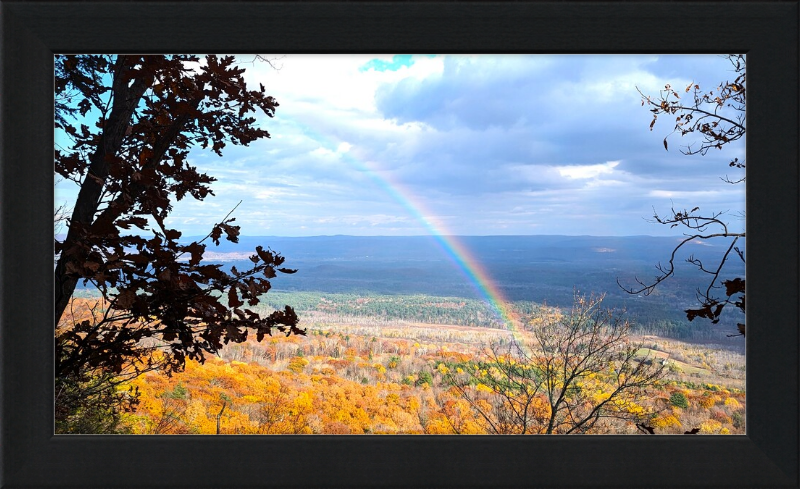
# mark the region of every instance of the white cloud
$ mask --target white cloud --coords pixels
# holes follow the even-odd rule
[[[263,63],[256,63],[248,68],[245,74],[247,82],[256,81],[264,83],[268,93],[276,98],[280,104],[283,100],[292,102],[280,105],[279,110],[292,110],[292,105],[300,101],[318,104],[318,109],[336,109],[353,110],[368,113],[375,113],[374,93],[379,85],[385,83],[394,83],[405,78],[424,79],[442,72],[442,58],[417,57],[411,66],[401,68],[395,71],[378,71],[372,70],[360,72],[359,68],[375,57],[374,55],[324,55],[290,54],[281,59],[279,71]]]
[[[720,196],[720,191],[714,190],[683,191],[660,190],[653,190],[648,193],[648,195],[655,198],[686,199],[693,200],[691,199],[715,197]]]
[[[328,149],[320,146],[314,150],[309,153],[310,155],[317,156],[333,156],[337,154],[337,152]]]
[[[653,132],[647,130],[651,115],[640,103],[636,87],[656,95],[666,82],[677,86],[699,73],[717,82],[729,75],[724,61],[712,70],[712,58],[640,56],[415,56],[412,64],[395,69],[358,71],[372,58],[392,61],[392,55],[287,55],[277,71],[263,63],[245,64],[248,85],[262,83],[280,104],[273,119],[260,115],[258,122],[272,137],[245,147],[227,145],[223,159],[193,151],[191,162],[220,180],[211,185],[217,196],[206,199],[221,208],[176,205],[176,212],[198,221],[197,227],[210,226],[243,198],[235,214],[245,234],[337,234],[395,234],[427,232],[407,203],[423,202],[428,219],[441,219],[455,234],[519,233],[580,233],[648,234],[668,232],[643,221],[666,199],[701,201],[705,209],[716,203],[734,211],[744,208],[744,186],[722,188],[718,178],[728,171],[726,156],[686,157],[677,152],[680,139],[670,141],[670,151],[665,153],[661,141],[672,127],[660,119]],[[732,155],[744,156],[742,144]]]
[[[556,167],[560,175],[572,179],[587,179],[594,178],[600,175],[613,173],[615,168],[619,165],[620,161],[612,161],[601,164],[589,165],[559,166]]]

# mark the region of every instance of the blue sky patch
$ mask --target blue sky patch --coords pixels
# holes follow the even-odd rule
[[[376,71],[396,71],[402,67],[410,67],[414,62],[411,55],[394,55],[390,61],[374,58],[359,68],[359,71],[368,71],[373,68]],[[426,57],[433,57],[436,55],[429,55]]]

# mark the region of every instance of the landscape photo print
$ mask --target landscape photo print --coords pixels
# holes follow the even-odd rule
[[[746,54],[685,55],[494,55],[382,54],[360,55],[56,55],[55,60],[55,195],[54,226],[55,434],[321,434],[558,434],[746,434],[745,208]]]

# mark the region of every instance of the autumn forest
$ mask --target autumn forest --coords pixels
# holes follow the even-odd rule
[[[55,57],[55,186],[65,200],[54,209],[54,285],[55,433],[60,434],[619,434],[742,434],[746,431],[744,161],[745,56],[720,56],[719,79],[673,85],[642,74],[653,59],[597,58],[610,74],[618,62],[637,63],[626,82],[609,82],[603,96],[593,96],[594,64],[581,58],[406,56],[339,60],[349,70],[340,87],[350,95],[305,98],[304,91],[326,88],[315,81],[330,58],[303,58],[285,68],[288,88],[280,102],[269,93],[282,88],[279,60],[265,56],[123,55],[59,55]],[[625,142],[649,129],[632,115],[641,109],[650,126],[669,134],[626,149],[599,135],[596,149],[573,144],[575,136],[556,133],[566,126],[547,119],[548,99],[533,101],[531,111],[515,113],[542,85],[537,69],[558,69],[562,63],[586,62],[584,85],[563,81],[564,90],[585,89],[592,98],[576,107],[605,114],[628,111],[620,120]],[[528,87],[518,98],[496,100],[497,113],[477,113],[463,104],[482,95],[448,100],[461,86]],[[713,183],[684,192],[680,157],[723,163],[695,179]],[[334,131],[316,116],[331,109]],[[692,144],[663,157],[673,141]],[[544,127],[557,131],[535,144]],[[299,76],[304,66],[314,67],[314,76]],[[652,199],[673,206],[656,211]],[[743,210],[730,217],[720,206]],[[329,108],[329,98],[346,105]]]
[[[308,329],[307,337],[276,335],[261,342],[251,341],[224,346],[218,357],[208,358],[204,364],[187,360],[185,370],[167,376],[155,370],[117,386],[118,391],[136,398],[119,420],[118,432],[141,434],[436,434],[545,433],[546,421],[550,409],[545,391],[530,396],[529,420],[513,416],[519,393],[503,395],[503,362],[514,362],[520,355],[507,355],[516,338],[505,329],[454,324],[474,304],[460,298],[356,296],[300,293],[300,301],[316,300],[319,307],[301,313],[301,321]],[[636,344],[635,361],[652,362],[664,368],[657,380],[644,391],[607,410],[594,424],[578,432],[593,433],[641,433],[637,425],[650,427],[659,433],[683,433],[697,427],[702,434],[745,433],[745,357],[728,346],[706,345],[635,333],[629,339]],[[584,373],[568,393],[587,406],[607,397],[618,384],[607,364]],[[418,310],[422,302],[445,313],[436,323],[402,319],[404,307]],[[559,317],[557,308],[527,306],[532,328]],[[352,310],[374,304],[395,303],[395,313],[365,316],[353,314]],[[99,314],[97,299],[75,299],[74,314]],[[565,433],[574,428],[575,420],[567,420],[553,433]],[[277,300],[289,299],[288,294],[277,293]],[[474,373],[459,381],[464,372]]]

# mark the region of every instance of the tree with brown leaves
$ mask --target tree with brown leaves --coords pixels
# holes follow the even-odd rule
[[[221,156],[226,144],[245,145],[270,135],[256,125],[256,110],[271,118],[278,104],[261,85],[258,90],[248,90],[234,57],[176,55],[162,56],[60,55],[55,58],[55,128],[69,140],[69,147],[55,147],[55,176],[74,182],[80,190],[71,213],[64,221],[68,227],[64,240],[55,239],[55,286],[56,378],[85,375],[89,372],[135,375],[156,367],[168,373],[182,369],[187,357],[202,361],[206,353],[215,354],[227,342],[243,342],[252,330],[259,340],[276,329],[286,334],[305,334],[294,311],[288,306],[263,318],[246,306],[256,306],[277,273],[294,273],[292,269],[282,268],[283,256],[259,245],[251,257],[251,269],[224,271],[221,265],[203,262],[207,238],[219,245],[221,237],[237,243],[240,228],[227,216],[213,227],[203,240],[187,243],[180,242],[181,232],[164,223],[174,204],[188,196],[200,201],[212,194],[213,178],[187,163],[190,150],[208,149]],[[78,320],[68,309],[78,281],[94,285],[102,295],[102,305]]]
[[[727,248],[720,259],[710,264],[692,255],[685,260],[708,276],[707,286],[696,291],[699,307],[685,310],[687,318],[691,321],[698,317],[708,319],[716,325],[727,306],[732,305],[744,315],[745,311],[745,277],[724,278],[725,265],[731,260],[739,260],[745,264],[745,251],[739,244],[744,242],[747,233],[733,230],[725,219],[724,212],[701,213],[699,207],[693,207],[690,211],[671,209],[668,215],[664,216],[654,213],[653,221],[674,228],[678,227],[685,230],[685,237],[673,250],[666,265],[657,264],[658,275],[651,281],[636,280],[637,286],[618,285],[629,294],[651,294],[658,285],[675,274],[675,262],[682,247],[690,242],[720,240],[727,242]],[[721,82],[715,90],[704,91],[698,84],[693,83],[685,88],[684,93],[691,93],[691,100],[685,101],[672,86],[666,85],[656,98],[641,93],[642,105],[648,107],[654,116],[649,126],[652,131],[659,116],[675,117],[675,125],[672,134],[677,133],[681,136],[698,135],[698,141],[680,150],[684,155],[705,155],[711,150],[720,150],[727,145],[746,136],[746,59],[744,55],[728,55],[735,77],[732,81]],[[734,158],[729,161],[729,168],[744,170],[746,165],[744,160]],[[733,185],[745,183],[745,177],[732,178],[725,176],[723,180]],[[739,334],[744,336],[746,331],[743,315],[738,325]],[[668,136],[663,139],[664,148],[668,150]]]

